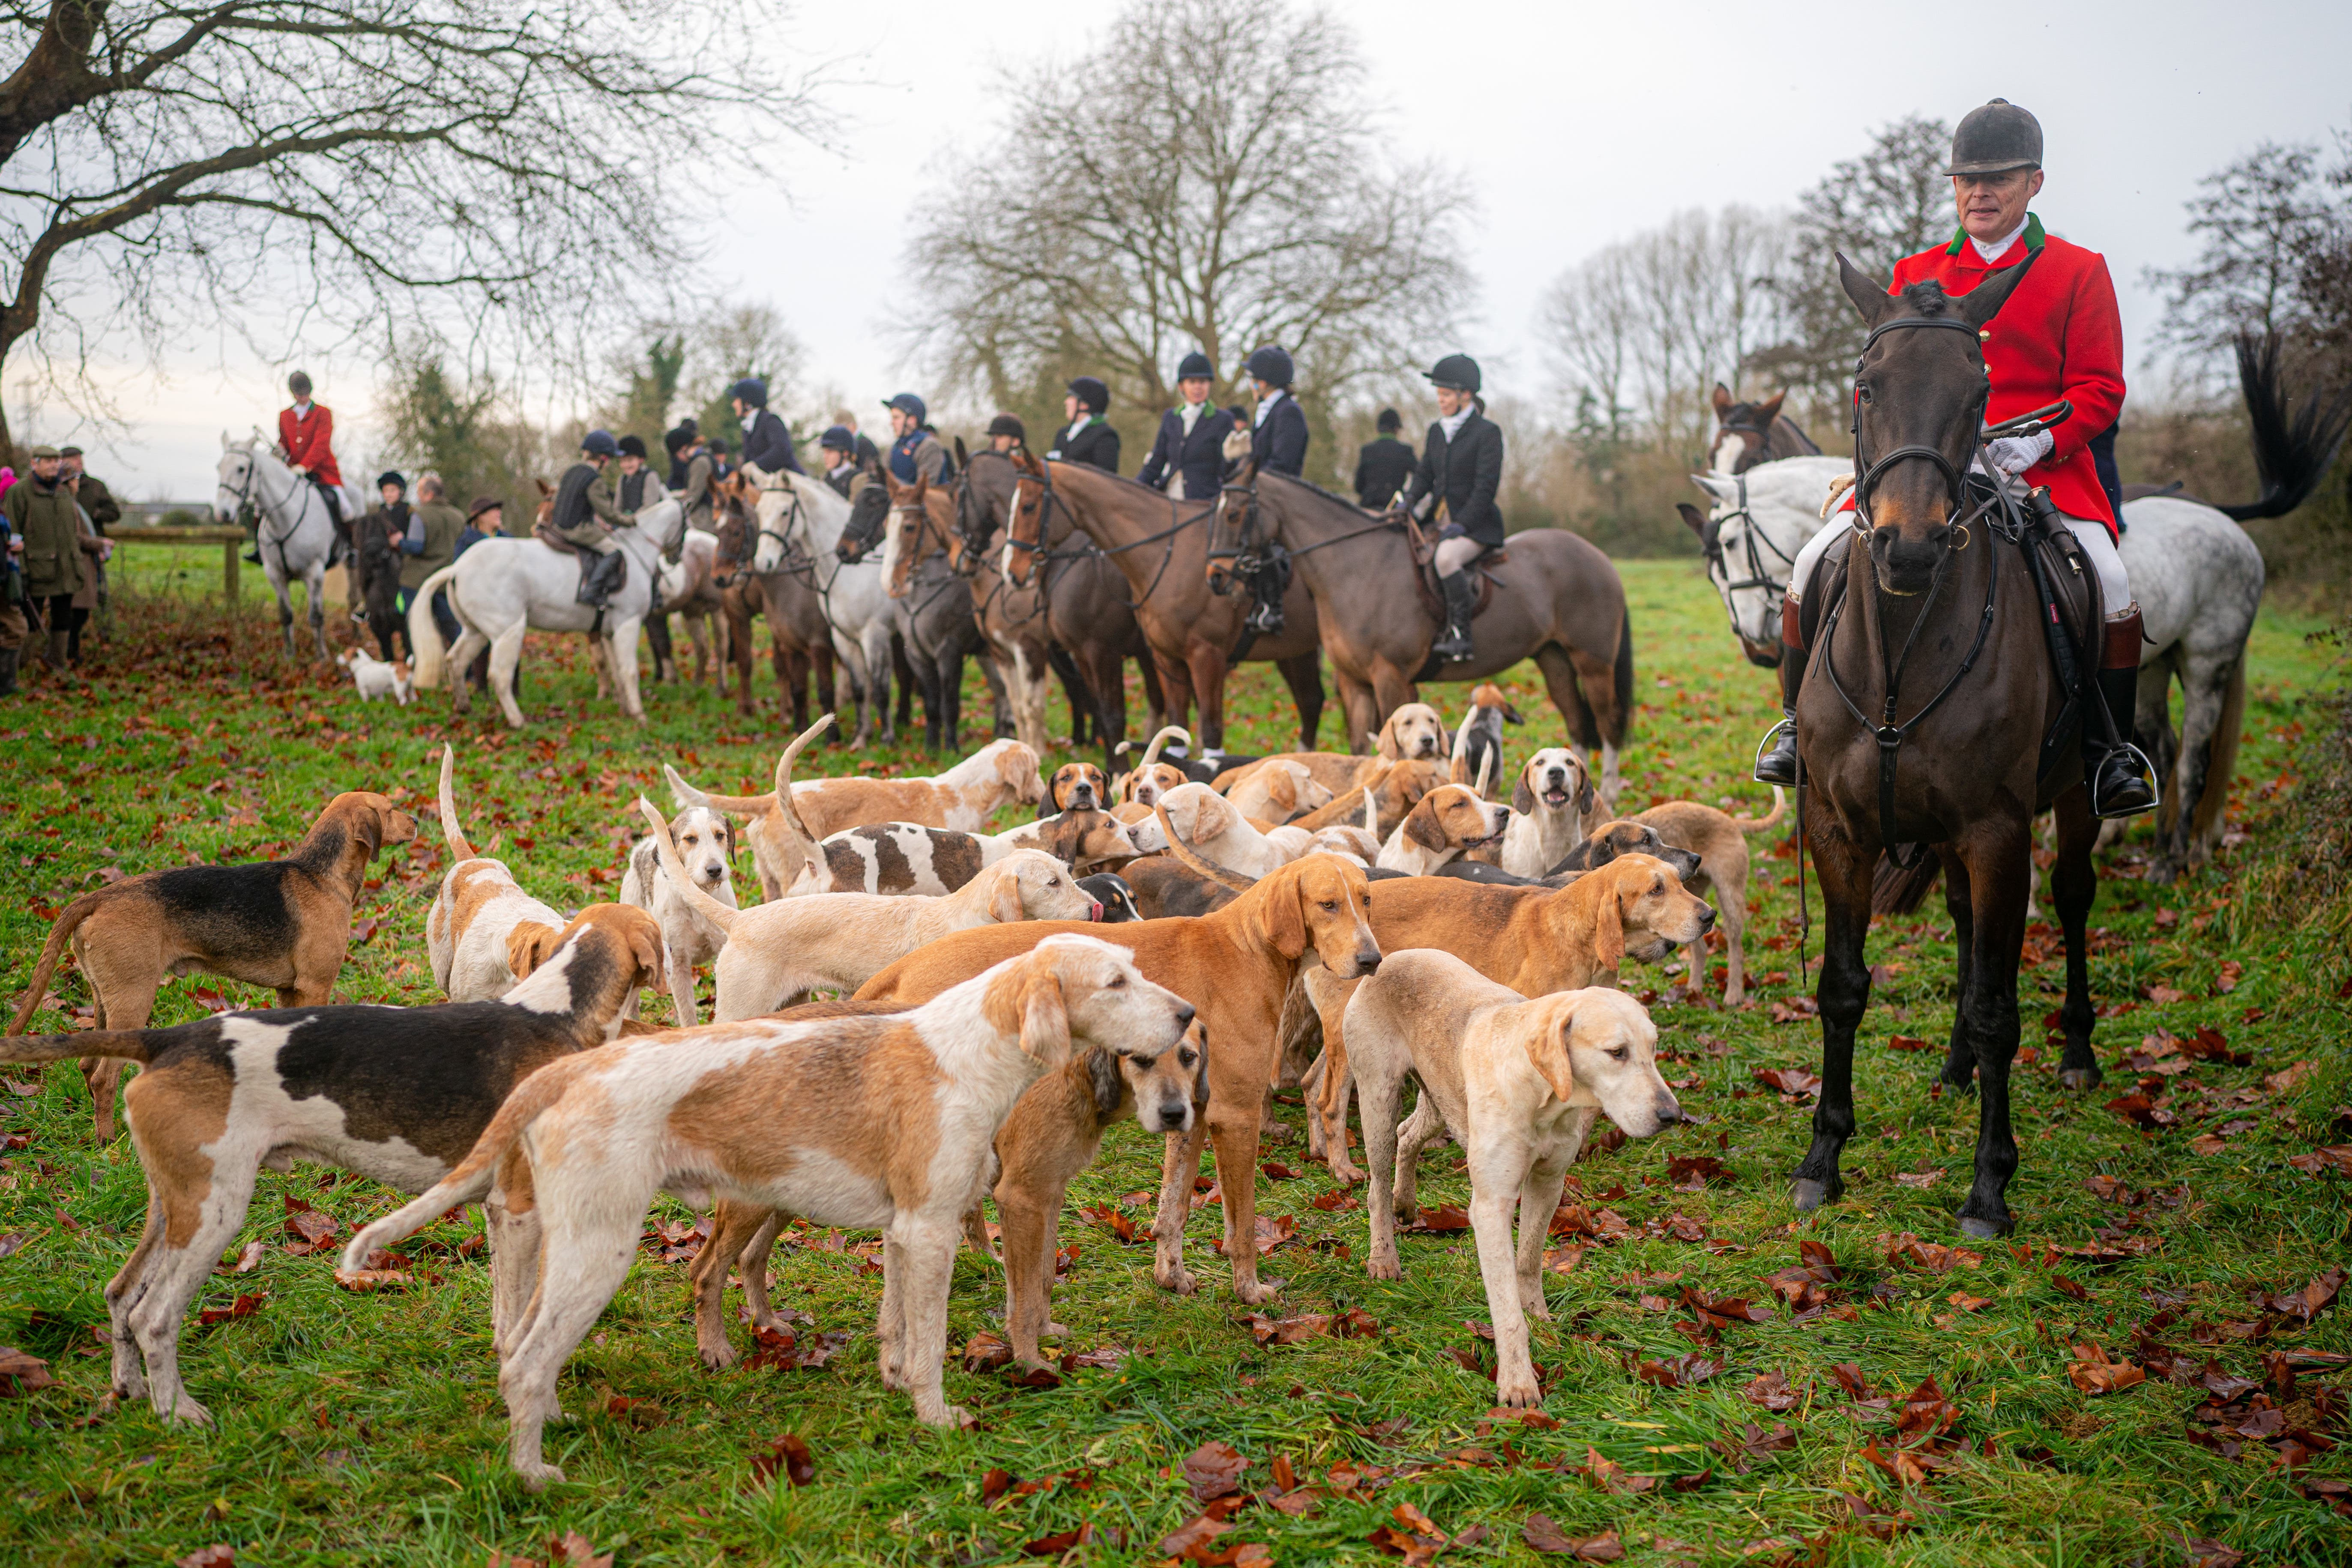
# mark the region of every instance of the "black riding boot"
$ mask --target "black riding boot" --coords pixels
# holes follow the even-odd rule
[[[584,574],[575,599],[578,604],[604,608],[622,564],[620,551],[616,549],[596,556]]]
[[[16,648],[0,649],[0,699],[15,695],[17,689],[16,675],[19,659],[19,650]]]
[[[2151,783],[2152,766],[2133,742],[2138,674],[2137,664],[2142,622],[2136,607],[2126,619],[2108,622],[2096,681],[2104,709],[2085,713],[2082,734],[2084,775],[2090,785],[2092,816],[2101,818],[2129,817],[2157,809],[2158,795]]]
[[[1470,629],[1476,600],[1475,584],[1470,571],[1465,570],[1440,578],[1446,606],[1447,623],[1444,632],[1433,645],[1431,653],[1442,661],[1455,661],[1468,658],[1474,650]]]
[[[1752,775],[1757,782],[1790,788],[1796,787],[1799,755],[1796,708],[1802,683],[1806,660],[1804,650],[1784,647],[1779,670],[1782,697],[1782,721],[1768,735],[1766,746],[1759,754]]]

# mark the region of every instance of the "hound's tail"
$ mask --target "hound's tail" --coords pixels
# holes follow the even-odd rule
[[[1313,832],[1327,826],[1349,825],[1355,816],[1368,809],[1376,812],[1375,795],[1397,764],[1384,762],[1375,767],[1362,781],[1349,791],[1291,824]]]
[[[530,1075],[510,1093],[470,1151],[438,1184],[400,1208],[354,1233],[340,1262],[339,1272],[362,1270],[371,1254],[386,1249],[456,1206],[484,1198],[492,1184],[498,1165],[536,1118],[562,1099],[595,1053],[590,1052],[557,1059]]]
[[[1733,824],[1744,833],[1750,834],[1761,833],[1775,826],[1784,816],[1787,805],[1787,796],[1783,786],[1772,785],[1774,805],[1769,813],[1761,817],[1733,817]]]
[[[454,577],[457,570],[456,562],[427,577],[415,592],[407,614],[407,636],[415,659],[411,680],[418,690],[438,687],[443,678],[446,649],[431,610],[432,597]]]
[[[455,742],[445,742],[439,779],[438,806],[441,827],[454,863],[477,858],[459,825],[454,796]]]
[[[1197,874],[1207,877],[1235,891],[1247,891],[1255,882],[1207,860],[1181,840],[1161,805],[1156,802],[1151,809],[1177,859]]]
[[[158,1047],[154,1037],[168,1031],[133,1030],[94,1030],[32,1037],[0,1049],[0,1061],[28,1064],[95,1058],[117,1058],[142,1063],[152,1062]]]
[[[1179,726],[1165,726],[1154,735],[1147,746],[1139,764],[1139,768],[1148,768],[1158,763],[1162,747],[1171,740],[1181,742],[1189,749],[1192,744],[1192,738],[1186,729]]]
[[[824,848],[798,812],[793,791],[792,766],[803,749],[835,722],[835,715],[827,712],[797,737],[781,752],[774,775],[776,812],[801,865],[786,864],[784,882],[787,892],[799,879],[802,868],[811,862],[823,862]]]
[[[1449,771],[1449,782],[1459,784],[1472,785],[1473,781],[1468,760],[1468,743],[1472,725],[1476,716],[1477,709],[1475,702],[1466,711],[1454,741]]]
[[[696,910],[730,936],[740,911],[711,897],[698,885],[678,857],[667,823],[657,809],[641,795],[636,805],[652,827],[651,835],[661,864],[675,889]]]
[[[76,899],[58,917],[38,958],[26,995],[5,1035],[22,1036],[46,991],[48,983],[72,933],[113,889],[100,889]]]

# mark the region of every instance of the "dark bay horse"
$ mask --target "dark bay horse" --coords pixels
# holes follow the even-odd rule
[[[1089,546],[1040,552],[1010,548],[1003,540],[1024,526],[1013,458],[989,451],[966,458],[954,498],[932,497],[931,526],[950,545],[954,570],[970,577],[980,630],[996,650],[1011,692],[1016,734],[1044,755],[1048,670],[1062,678],[1072,709],[1074,740],[1083,744],[1090,718],[1096,742],[1104,748],[1107,770],[1117,772],[1127,727],[1126,660],[1133,657],[1140,665],[1150,732],[1165,722],[1166,692],[1129,598],[1128,582],[1111,560]],[[1033,486],[1026,528],[1036,531]]]
[[[1713,389],[1712,405],[1717,419],[1717,432],[1707,459],[1702,465],[1725,477],[1735,477],[1762,464],[1791,457],[1821,455],[1821,449],[1800,426],[1781,413],[1785,391],[1759,403],[1735,399],[1730,391],[1718,382]]]
[[[935,752],[960,751],[963,663],[969,657],[979,658],[992,693],[999,730],[1007,715],[1006,688],[990,647],[976,621],[971,584],[953,571],[945,553],[945,526],[933,530],[929,520],[935,510],[943,517],[952,503],[948,491],[931,492],[924,478],[906,486],[885,469],[853,496],[851,516],[835,548],[842,561],[856,563],[878,548],[896,631],[925,708],[927,748]]]
[[[1161,491],[1086,465],[977,455],[968,469],[973,499],[1001,521],[1010,514],[1015,486],[1028,489],[1034,503],[1034,521],[1019,525],[1043,533],[1014,537],[1010,577],[1017,585],[1031,581],[1034,569],[1017,557],[1066,549],[1074,528],[1098,545],[1123,577],[1133,613],[1165,691],[1168,722],[1184,724],[1196,705],[1201,718],[1194,734],[1203,751],[1223,750],[1225,682],[1251,603],[1245,595],[1221,596],[1212,593],[1205,578],[1212,501],[1176,500]],[[1275,662],[1294,699],[1300,718],[1300,749],[1312,750],[1324,702],[1315,605],[1301,584],[1294,583],[1284,601],[1286,626],[1282,633],[1259,637],[1244,651],[1244,660]]]
[[[722,612],[727,620],[730,658],[738,677],[737,707],[741,714],[752,713],[751,675],[754,655],[750,617],[761,614],[769,625],[772,662],[782,706],[789,706],[795,732],[808,729],[814,714],[835,711],[836,681],[834,644],[821,598],[810,582],[805,563],[786,562],[781,570],[760,574],[751,569],[757,552],[756,489],[738,474],[719,482],[714,490],[714,519],[719,524]],[[812,710],[810,692],[813,676],[817,699]]]
[[[1416,689],[1441,626],[1413,586],[1416,569],[1402,520],[1376,515],[1311,484],[1279,475],[1257,475],[1245,460],[1221,500],[1215,535],[1220,550],[1278,542],[1291,552],[1295,588],[1303,585],[1313,596],[1320,638],[1340,688],[1352,750],[1363,752],[1393,710],[1419,699]],[[1507,561],[1486,567],[1497,583],[1492,602],[1473,622],[1474,657],[1444,665],[1426,678],[1450,682],[1479,680],[1533,658],[1580,752],[1600,752],[1601,765],[1591,773],[1612,803],[1620,786],[1618,756],[1633,711],[1633,653],[1623,586],[1609,558],[1589,542],[1568,531],[1541,529],[1511,535]],[[1222,558],[1203,564],[1213,574],[1229,564]]]
[[[1795,1206],[1805,1212],[1840,1194],[1839,1154],[1853,1129],[1853,1045],[1871,989],[1864,946],[1882,853],[1904,845],[1929,845],[1941,864],[1958,948],[1958,1001],[1943,1080],[1982,1091],[1972,1186],[1958,1215],[1963,1232],[1983,1238],[2012,1228],[2004,1192],[2018,1159],[2011,1121],[2010,1067],[2020,1039],[2017,979],[2031,880],[2032,819],[2054,806],[2059,841],[2051,889],[2064,933],[2067,972],[2061,1082],[2073,1089],[2095,1085],[2084,926],[2096,884],[2091,856],[2095,836],[2074,737],[2040,778],[2041,744],[2068,700],[2053,672],[2034,580],[2023,552],[2008,541],[2021,514],[1976,496],[1965,482],[1990,386],[1978,336],[2029,268],[2003,270],[1958,299],[1928,281],[1889,295],[1840,258],[1845,289],[1871,330],[1856,373],[1856,532],[1843,567],[1843,596],[1809,595],[1806,610],[1821,618],[1798,710],[1806,825],[1826,907],[1826,941],[1817,998],[1823,1033],[1822,1080],[1810,1149],[1794,1174]]]

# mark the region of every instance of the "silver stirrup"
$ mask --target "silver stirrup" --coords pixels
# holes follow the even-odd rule
[[[1763,756],[1784,731],[1794,731],[1794,720],[1785,716],[1767,731],[1757,745],[1751,760],[1751,779],[1757,782],[1765,782],[1758,776]]]
[[[2101,811],[2101,803],[2095,800],[2091,803],[2094,818],[2100,820],[2128,820],[2135,816],[2159,811],[2163,804],[2163,781],[2147,755],[2132,742],[2122,742],[2117,749],[2129,752],[2138,763],[2140,772],[2148,782],[2153,798],[2151,804],[2144,807],[2111,815]]]

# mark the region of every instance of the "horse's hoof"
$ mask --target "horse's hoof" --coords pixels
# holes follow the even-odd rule
[[[1791,1194],[1794,1206],[1799,1213],[1811,1213],[1826,1203],[1836,1201],[1842,1195],[1843,1188],[1842,1178],[1832,1178],[1826,1182],[1811,1178],[1799,1177],[1792,1181]]]
[[[2072,1090],[2088,1090],[2097,1088],[2103,1079],[2103,1072],[2096,1065],[2084,1068],[2063,1068],[2058,1077],[2063,1088]]]
[[[1963,1215],[1958,1217],[1958,1228],[1965,1237],[1979,1240],[1990,1240],[2004,1237],[2014,1231],[2015,1220],[2006,1216],[1998,1221],[1988,1220],[1972,1215]]]

